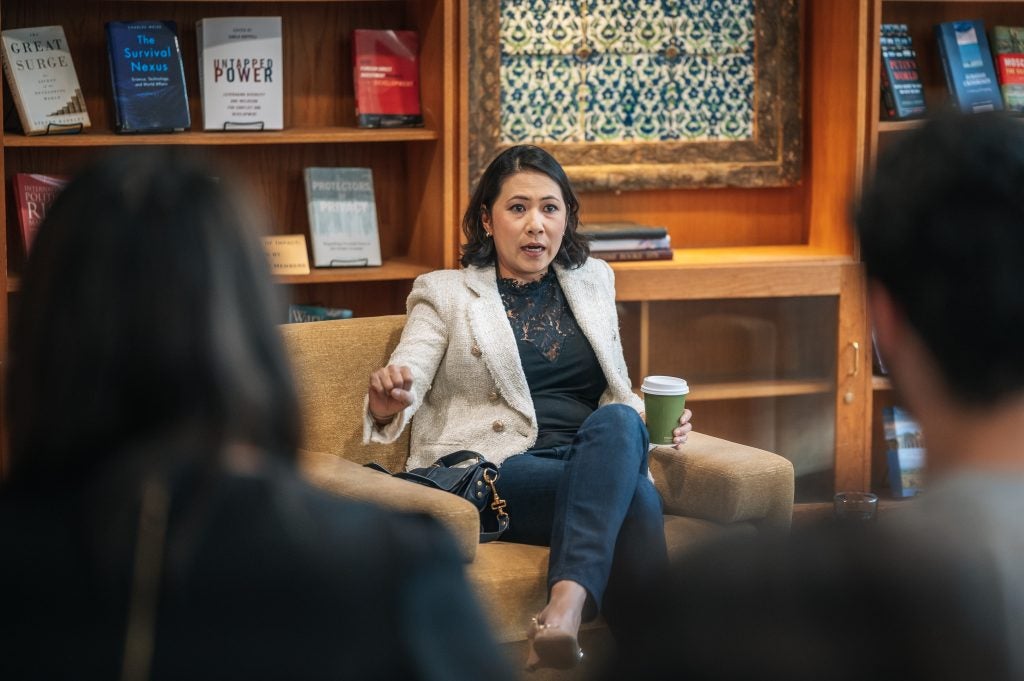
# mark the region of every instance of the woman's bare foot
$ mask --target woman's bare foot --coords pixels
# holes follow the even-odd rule
[[[570,580],[564,580],[553,584],[548,605],[535,617],[530,636],[530,646],[526,668],[529,672],[544,667],[566,668],[575,665],[583,657],[578,645],[578,633],[581,625],[583,608],[586,600],[586,590],[579,584]]]

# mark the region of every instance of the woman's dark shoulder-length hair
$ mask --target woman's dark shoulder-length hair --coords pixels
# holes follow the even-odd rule
[[[483,225],[483,216],[491,212],[504,182],[509,176],[526,171],[542,173],[559,185],[567,212],[566,228],[560,249],[553,262],[572,268],[583,266],[589,255],[589,247],[585,238],[578,233],[579,219],[579,201],[562,167],[552,155],[539,147],[531,145],[517,145],[507,149],[494,158],[483,174],[471,198],[462,223],[462,228],[466,241],[462,248],[461,266],[488,266],[496,263],[496,251],[492,238],[488,237]]]
[[[12,479],[85,473],[120,451],[187,431],[200,446],[195,456],[213,456],[230,442],[293,459],[299,436],[299,410],[286,356],[272,317],[278,305],[266,260],[252,227],[251,217],[213,169],[186,158],[180,149],[120,150],[99,159],[74,178],[55,201],[34,242],[12,324],[6,404],[10,435]]]

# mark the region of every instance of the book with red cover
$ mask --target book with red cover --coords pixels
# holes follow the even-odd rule
[[[30,251],[36,233],[50,206],[69,180],[69,177],[39,174],[17,173],[13,176],[13,189],[18,218],[26,254]]]
[[[414,31],[357,29],[353,33],[353,58],[356,112],[359,127],[373,128],[414,127],[423,125],[420,102],[418,36]]]
[[[1014,26],[995,26],[992,31],[992,49],[996,58],[997,74],[1005,105],[1007,110],[1018,114],[1024,111],[1024,27]]]

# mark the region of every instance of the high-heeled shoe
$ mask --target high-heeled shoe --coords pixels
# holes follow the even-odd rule
[[[527,671],[533,671],[540,668],[570,669],[583,662],[584,654],[579,645],[577,636],[558,625],[540,624],[536,618],[532,618],[529,638],[533,649],[539,659],[537,663],[527,667]]]

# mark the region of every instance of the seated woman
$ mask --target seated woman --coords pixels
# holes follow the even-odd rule
[[[500,467],[499,493],[507,500],[512,525],[502,539],[551,547],[548,580],[549,602],[533,621],[528,668],[573,666],[583,657],[577,641],[581,622],[603,612],[617,638],[629,630],[632,587],[661,578],[667,565],[661,502],[647,471],[648,436],[642,418],[642,401],[632,392],[620,342],[613,273],[605,261],[590,258],[585,238],[578,234],[578,201],[562,168],[550,154],[535,146],[514,146],[497,156],[484,172],[462,223],[466,239],[459,271],[436,271],[417,278],[408,301],[408,319],[400,342],[386,366],[370,375],[365,439],[383,442],[395,441],[415,412],[409,468],[427,466],[439,457],[460,449],[476,450]],[[687,409],[673,435],[677,446],[685,441],[691,428]]]
[[[10,423],[10,477],[0,495],[0,582],[6,586],[0,609],[0,679],[149,678],[287,679],[291,678],[478,679],[482,668],[498,678],[510,678],[466,583],[454,543],[433,519],[397,514],[329,496],[299,480],[295,466],[300,420],[288,364],[272,316],[278,305],[264,255],[249,227],[255,220],[205,168],[163,148],[119,152],[90,167],[66,186],[38,233],[15,309],[5,401]]]

